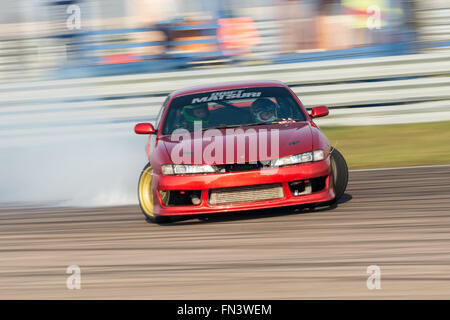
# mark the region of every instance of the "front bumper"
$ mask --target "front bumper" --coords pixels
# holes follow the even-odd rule
[[[329,156],[328,158],[322,161],[270,169],[237,172],[231,173],[208,174],[177,176],[162,176],[155,173],[153,183],[154,209],[155,214],[163,216],[190,215],[260,209],[295,205],[324,202],[331,200],[335,197],[333,187]],[[232,203],[217,205],[212,205],[208,202],[210,189],[270,184],[281,183],[284,191],[284,197],[275,199]],[[159,190],[165,191],[176,190],[201,190],[201,202],[197,205],[189,205],[167,206],[163,204]],[[326,177],[325,182],[325,187],[320,191],[296,196],[291,193],[289,186],[289,182],[301,180],[306,180],[320,177]]]

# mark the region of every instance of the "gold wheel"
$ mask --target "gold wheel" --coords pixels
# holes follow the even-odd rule
[[[153,178],[151,165],[147,164],[144,168],[141,174],[139,181],[138,191],[139,201],[141,208],[145,215],[149,216],[150,218],[154,218],[155,216],[153,212],[153,203],[152,182]]]
[[[161,223],[165,223],[172,222],[170,218],[164,216],[154,215],[154,201],[152,189],[153,173],[152,167],[148,163],[142,171],[139,179],[138,188],[138,193],[139,203],[142,211],[148,221],[160,224]]]

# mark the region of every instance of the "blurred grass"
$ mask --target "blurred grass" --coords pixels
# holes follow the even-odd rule
[[[360,126],[322,127],[321,129],[329,139],[330,143],[338,149],[345,157],[350,168],[354,169],[361,168],[391,167],[402,166],[441,164],[450,164],[450,121],[442,122],[410,124],[392,125]]]

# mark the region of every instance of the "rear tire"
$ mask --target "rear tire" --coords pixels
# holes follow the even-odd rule
[[[152,168],[149,163],[143,168],[139,178],[138,189],[138,196],[140,208],[146,219],[146,221],[159,224],[162,223],[166,223],[170,222],[170,217],[159,216],[155,214],[153,209],[154,203],[152,188],[152,183],[153,179]]]
[[[346,162],[343,156],[337,149],[333,148],[330,155],[331,165],[333,177],[335,195],[334,199],[328,202],[329,205],[335,205],[344,194],[348,183],[348,167]]]

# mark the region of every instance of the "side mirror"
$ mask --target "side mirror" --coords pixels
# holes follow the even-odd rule
[[[329,111],[327,107],[325,106],[316,106],[318,107],[313,107],[310,114],[312,118],[327,116],[329,113]]]
[[[152,134],[156,133],[156,131],[151,123],[139,123],[135,126],[134,130],[136,134]]]

